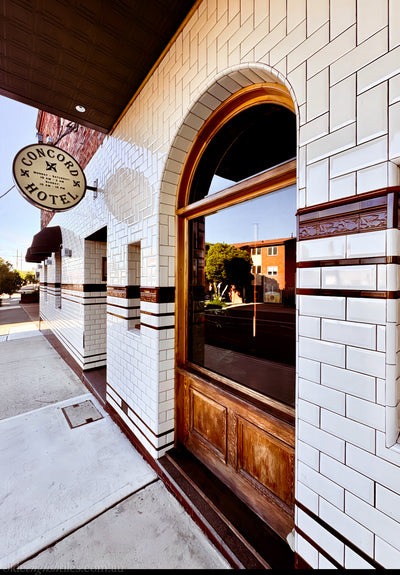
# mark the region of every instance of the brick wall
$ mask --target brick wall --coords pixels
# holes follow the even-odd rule
[[[285,289],[285,245],[280,245],[276,244],[277,250],[277,255],[268,255],[268,247],[263,247],[261,251],[261,273],[266,276],[277,281],[279,285],[279,289],[281,290]],[[277,267],[277,275],[268,275],[268,268],[269,266]]]
[[[81,166],[84,169],[99,147],[104,140],[105,134],[96,131],[83,126],[77,125],[72,132],[66,135],[56,144],[57,140],[68,130],[68,126],[73,123],[69,121],[44,111],[39,111],[37,122],[37,132],[43,136],[43,142],[47,144],[48,138],[51,138],[53,143],[73,156]],[[53,217],[52,212],[41,210],[41,229],[48,225]],[[87,185],[93,185],[90,181]]]

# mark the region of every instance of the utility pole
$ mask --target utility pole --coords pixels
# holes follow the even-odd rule
[[[254,293],[253,297],[254,301],[253,306],[254,306],[253,319],[253,337],[256,337],[256,309],[257,287],[257,265],[255,265],[254,282]],[[258,239],[258,223],[254,223],[254,232],[255,250],[255,254],[257,254],[256,246]]]

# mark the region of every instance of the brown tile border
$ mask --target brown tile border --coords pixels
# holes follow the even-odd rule
[[[39,329],[40,331],[62,358],[80,378],[83,371],[84,371],[72,354],[68,348],[47,325],[49,321],[41,317],[39,319]],[[91,358],[98,358],[99,355],[106,355],[106,352],[93,354],[84,355],[70,342],[68,342],[71,348],[73,348],[77,356],[79,356],[82,360],[91,360]],[[96,363],[99,361],[104,361],[105,358],[101,359],[95,359],[84,364],[88,365],[91,363]]]
[[[392,186],[370,192],[299,209],[297,213],[297,234],[298,240],[314,239],[339,235],[359,233],[391,228],[398,226],[399,196],[400,186]]]
[[[143,320],[141,323],[141,326],[145,327],[158,331],[160,331],[168,329],[173,329],[175,328],[175,324],[173,324],[166,326],[155,326],[148,324],[146,324]]]
[[[130,306],[128,305],[120,305],[113,303],[107,302],[107,306],[111,308],[123,309],[124,310],[139,310],[141,306],[137,305]]]
[[[129,316],[123,316],[116,313],[110,312],[112,311],[107,311],[107,315],[108,315],[119,318],[120,319],[128,321],[129,320],[137,320],[139,319],[139,315]],[[131,309],[135,310],[140,308],[121,308],[127,310]]]
[[[111,297],[130,299],[133,298],[139,298],[143,301],[154,303],[173,303],[175,299],[175,287],[140,287],[139,285],[117,286],[113,286],[107,285],[107,295]]]
[[[94,299],[100,299],[99,297],[95,298],[93,296],[88,298],[82,298],[83,301],[77,301],[77,299],[73,299],[64,295],[62,295],[62,300],[69,301],[77,305],[84,306],[104,306],[106,305],[106,301],[100,301],[92,302],[89,300]],[[75,298],[77,298],[82,299],[78,297],[80,296],[75,296]]]
[[[40,286],[49,287],[61,288],[67,290],[83,292],[99,292],[106,291],[106,284],[71,284],[63,283],[55,282],[57,283],[47,282],[40,282]]]
[[[345,259],[325,260],[305,261],[297,262],[296,267],[299,268],[313,268],[318,267],[341,266],[361,265],[388,264],[396,264],[400,263],[400,257],[396,256],[382,256],[378,257],[373,257],[357,258]]]
[[[106,284],[83,284],[83,291],[86,292],[106,292],[107,288]],[[64,287],[64,286],[65,285],[61,286]]]
[[[348,213],[352,211],[360,211],[363,207],[364,209],[373,208],[383,205],[387,205],[387,199],[388,194],[397,194],[400,190],[400,186],[391,186],[382,188],[361,194],[344,197],[339,199],[299,208],[296,215],[299,216],[301,221],[308,219],[315,219],[314,214],[318,213],[322,217],[322,212],[329,216],[334,215],[339,215],[344,213]]]
[[[349,548],[366,562],[373,568],[380,570],[385,569],[371,557],[370,557],[350,541],[305,506],[300,502],[297,499],[294,504],[300,509],[323,528]],[[343,570],[343,566],[341,565],[329,555],[325,550],[320,547],[306,534],[298,527],[296,525],[295,530],[303,537],[316,549],[338,568]]]
[[[62,284],[62,286],[65,290],[66,289],[73,291],[77,291],[82,292],[84,291],[84,284]]]
[[[130,421],[139,431],[144,436],[143,432],[131,418],[129,417],[124,408],[126,405],[129,409],[147,430],[151,433],[154,438],[158,439],[174,431],[174,426],[168,430],[161,433],[155,433],[146,423],[129,405],[113,387],[108,382],[107,385],[112,391],[120,400],[120,407]],[[153,448],[158,451],[165,449],[166,446],[156,447],[153,443],[152,446]],[[115,399],[111,395],[109,396],[117,403]],[[150,443],[149,438],[145,436],[147,441]]]
[[[175,287],[141,287],[140,290],[140,295],[141,301],[153,303],[174,303],[175,299]]]
[[[107,296],[125,299],[129,299],[140,298],[140,287],[141,286],[137,285],[117,286],[107,285]]]
[[[332,289],[314,289],[298,288],[295,293],[298,295],[328,296],[339,297],[371,298],[380,299],[396,299],[400,298],[400,291],[384,291],[354,290]]]
[[[101,292],[106,291],[107,287],[106,284],[68,284],[64,283],[60,285],[63,289],[67,289],[72,291],[89,292]]]

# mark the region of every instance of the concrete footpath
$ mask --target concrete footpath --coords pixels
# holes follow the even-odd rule
[[[0,404],[0,569],[230,569],[229,564],[202,532],[116,425],[93,396],[40,332],[35,317],[35,304],[19,305],[19,295],[3,299],[0,308],[0,388],[2,400]]]

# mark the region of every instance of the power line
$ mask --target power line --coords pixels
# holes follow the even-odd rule
[[[0,196],[0,200],[2,198],[12,190],[15,186],[15,183],[12,187],[3,194]]]

